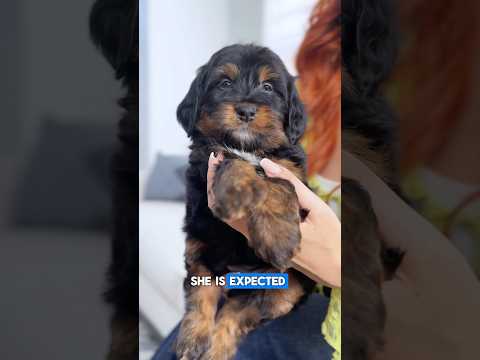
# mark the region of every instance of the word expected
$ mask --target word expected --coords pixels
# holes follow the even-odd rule
[[[229,289],[284,289],[288,288],[288,273],[230,273],[226,275],[226,288]]]
[[[284,273],[229,273],[225,276],[218,276],[214,277],[208,276],[192,276],[190,279],[190,286],[223,286],[228,289],[288,289],[288,274]]]

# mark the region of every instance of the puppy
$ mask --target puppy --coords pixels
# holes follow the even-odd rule
[[[395,191],[399,193],[398,183],[395,166],[395,139],[394,116],[380,89],[382,84],[390,72],[395,59],[396,41],[392,20],[391,1],[379,1],[363,2],[355,0],[343,0],[342,6],[342,149],[353,154],[358,158]],[[379,230],[376,215],[371,204],[370,196],[357,181],[342,177],[342,341],[343,349],[342,354],[345,359],[360,360],[375,359],[382,350],[385,341],[384,331],[387,312],[382,295],[383,283],[393,277],[396,269],[402,261],[403,253],[400,249],[390,248],[385,242]]]
[[[187,275],[185,281],[186,313],[182,321],[176,345],[177,357],[182,360],[197,359],[225,360],[233,357],[241,339],[263,321],[274,319],[288,313],[314,286],[314,282],[299,272],[289,268],[290,260],[299,249],[300,235],[300,207],[293,186],[286,180],[267,178],[258,165],[260,159],[266,157],[288,168],[301,179],[305,181],[305,155],[298,142],[305,129],[306,117],[295,87],[295,80],[288,72],[279,57],[267,48],[251,45],[233,45],[224,48],[213,55],[207,64],[201,67],[186,96],[179,106],[177,112],[178,120],[192,140],[187,177],[187,204],[184,230],[187,234],[185,256]],[[237,269],[259,272],[287,271],[289,275],[289,288],[284,290],[247,290],[227,291],[215,286],[190,287],[191,276],[220,276]],[[209,153],[224,152],[225,159],[217,169],[212,190],[216,201],[212,212],[207,205],[207,174]],[[247,218],[249,240],[221,220]],[[217,312],[217,306],[224,294],[225,302]]]

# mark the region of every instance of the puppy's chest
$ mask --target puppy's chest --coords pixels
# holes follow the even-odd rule
[[[232,230],[229,226],[215,218],[213,212],[209,211],[206,199],[206,190],[204,194],[202,189],[206,189],[206,176],[202,172],[206,172],[206,163],[202,165],[203,170],[199,167],[199,163],[192,163],[191,167],[196,167],[197,171],[191,171],[190,183],[191,191],[195,193],[202,192],[202,197],[194,196],[187,199],[192,210],[187,217],[187,224],[186,229],[189,234],[207,245],[203,248],[201,256],[202,260],[214,273],[219,274],[227,272],[265,268],[270,266],[260,259],[249,246],[246,239],[239,233]],[[246,186],[254,186],[257,191],[268,189],[268,183],[266,186],[260,185],[276,180],[267,178],[259,162],[264,158],[269,158],[292,170],[299,170],[299,176],[303,169],[303,163],[300,156],[290,155],[289,151],[277,151],[273,154],[262,151],[251,151],[241,150],[224,146],[196,148],[190,157],[204,161],[212,151],[223,153],[225,161],[217,170],[216,182],[222,179],[228,181],[222,181],[223,186],[235,181]],[[228,159],[241,161],[227,165]],[[250,166],[254,168],[258,177],[252,174]],[[230,166],[236,169],[232,171],[224,170]],[[228,197],[229,192],[225,190],[224,194]],[[231,200],[228,204],[233,204],[236,202]]]
[[[269,156],[262,152],[256,151],[258,152],[253,152],[242,150],[234,149],[236,148],[223,147],[222,152],[225,158],[230,159],[237,159],[242,160],[248,163],[254,167],[259,175],[264,176],[264,172],[259,162],[264,158]]]

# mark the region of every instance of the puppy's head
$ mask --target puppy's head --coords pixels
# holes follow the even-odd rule
[[[279,57],[267,48],[251,45],[233,45],[224,48],[213,55],[207,64],[201,67],[186,96],[177,109],[177,118],[192,139],[208,138],[231,147],[245,150],[272,149],[291,144],[295,144],[304,132],[306,120],[304,110],[295,88],[294,79],[288,72]]]

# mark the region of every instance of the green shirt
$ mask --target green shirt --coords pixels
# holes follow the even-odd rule
[[[327,342],[334,350],[333,359],[337,360],[341,359],[341,288],[333,288],[331,292],[330,301],[326,317],[321,328],[323,334]],[[338,183],[328,180],[316,174],[309,179],[309,185],[315,193],[331,207],[336,213],[339,218],[341,218],[341,189]],[[318,289],[321,291],[322,285],[318,285]]]

